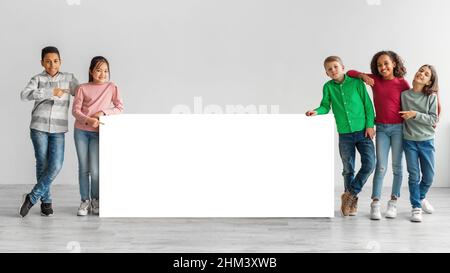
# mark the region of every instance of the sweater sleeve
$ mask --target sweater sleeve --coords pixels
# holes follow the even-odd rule
[[[427,113],[416,112],[416,116],[415,116],[414,120],[421,124],[433,126],[437,123],[438,119],[437,95],[433,94],[429,96],[428,109]]]
[[[72,114],[75,118],[77,120],[84,124],[86,123],[86,121],[89,117],[82,113],[81,109],[82,107],[84,98],[83,89],[84,88],[80,87],[77,90],[76,89],[74,101],[73,100]]]
[[[123,104],[118,87],[115,84],[114,86],[112,100],[114,107],[108,109],[104,109],[102,110],[105,114],[106,115],[118,114],[122,112],[123,110]]]
[[[53,100],[53,88],[38,88],[39,84],[39,80],[38,77],[40,76],[34,76],[29,82],[26,86],[21,92],[21,100],[26,101],[37,100],[35,101],[48,100]]]
[[[319,107],[315,109],[318,115],[326,114],[329,113],[329,112],[331,108],[331,99],[329,90],[326,85],[324,85],[323,90],[323,96]]]
[[[75,76],[72,73],[72,78],[69,85],[69,90],[71,95],[74,96],[75,96],[75,93],[78,87],[79,83]]]
[[[376,77],[372,74],[368,74],[355,70],[349,70],[347,73],[348,76],[354,78],[360,78],[358,77],[362,74],[365,74],[374,80],[376,80]]]
[[[361,73],[362,72],[360,72],[356,70],[349,70],[347,73],[348,76],[354,78],[358,78]]]
[[[358,90],[364,106],[364,108],[366,120],[365,128],[374,128],[375,116],[372,102],[366,88],[365,84],[361,80],[360,83],[358,87]]]
[[[408,90],[411,89],[411,88],[408,82],[404,79],[403,80],[403,85],[402,89],[404,89],[402,91]]]

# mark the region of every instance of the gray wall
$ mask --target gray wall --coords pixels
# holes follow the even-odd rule
[[[40,49],[47,45],[55,45],[60,49],[63,61],[62,71],[74,72],[81,81],[86,81],[89,62],[94,55],[103,55],[109,58],[111,65],[111,76],[121,89],[127,113],[170,113],[175,105],[184,104],[193,108],[194,97],[202,97],[203,104],[232,105],[279,105],[279,113],[303,113],[319,104],[323,82],[328,80],[323,70],[322,61],[328,55],[341,55],[347,67],[368,71],[370,59],[375,52],[382,49],[395,50],[406,60],[408,82],[421,64],[430,63],[436,66],[440,75],[441,97],[444,108],[436,139],[437,153],[437,165],[436,186],[449,186],[449,124],[446,108],[450,99],[446,91],[449,82],[450,38],[448,34],[450,2],[442,0],[395,0],[322,0],[310,1],[288,0],[169,0],[165,1],[109,0],[34,0],[12,1],[1,0],[0,5],[1,51],[2,57],[0,68],[2,92],[1,123],[3,128],[1,136],[2,150],[0,161],[0,184],[34,183],[34,157],[28,129],[32,102],[20,102],[19,94],[32,75],[40,73]],[[56,183],[77,184],[77,162],[71,130],[67,135],[65,165]],[[336,152],[336,184],[341,186],[339,156]]]

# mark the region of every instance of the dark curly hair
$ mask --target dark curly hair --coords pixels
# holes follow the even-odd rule
[[[383,55],[387,55],[396,65],[393,72],[395,78],[396,77],[401,78],[405,76],[406,74],[406,69],[400,56],[396,53],[392,51],[380,51],[373,56],[371,63],[371,70],[372,74],[378,76],[378,77],[382,77],[382,76],[378,70],[377,62],[379,57]]]

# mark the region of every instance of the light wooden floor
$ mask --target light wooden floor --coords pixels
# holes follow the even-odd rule
[[[77,217],[76,212],[78,205],[78,187],[70,185],[53,185],[53,198],[55,215],[50,218],[39,216],[39,205],[35,206],[27,217],[21,220],[17,215],[22,193],[30,191],[32,185],[0,185],[0,252],[450,252],[450,188],[432,188],[429,194],[429,199],[435,207],[436,211],[433,215],[424,215],[423,223],[411,223],[408,218],[410,213],[407,190],[403,189],[402,198],[399,202],[399,214],[398,219],[374,221],[369,220],[369,187],[365,188],[360,198],[360,211],[359,216],[344,218],[338,213],[340,193],[336,192],[336,217],[331,219],[293,218],[121,218]],[[389,189],[385,189],[384,194],[389,195]],[[383,202],[383,211],[387,205]]]

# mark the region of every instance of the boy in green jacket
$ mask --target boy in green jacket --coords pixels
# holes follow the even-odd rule
[[[325,83],[323,89],[323,97],[319,107],[315,109],[306,112],[306,116],[312,116],[326,114],[332,109],[334,115],[339,136],[339,150],[343,165],[343,172],[345,191],[341,197],[341,211],[344,216],[355,216],[357,212],[358,195],[361,191],[368,178],[374,170],[375,166],[375,152],[374,145],[372,140],[375,134],[374,127],[374,112],[371,99],[368,94],[364,83],[359,79],[348,77],[344,72],[344,66],[341,59],[335,55],[325,58],[324,65],[327,75],[332,79]],[[355,148],[360,153],[361,161],[361,167],[355,177]]]

